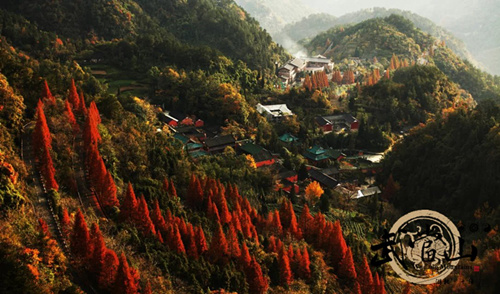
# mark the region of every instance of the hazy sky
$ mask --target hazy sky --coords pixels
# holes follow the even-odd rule
[[[320,12],[326,12],[338,16],[351,12],[357,11],[361,9],[376,7],[395,8],[409,10],[426,17],[430,18],[435,22],[442,25],[468,14],[473,10],[480,8],[482,2],[500,1],[500,0],[300,0],[306,5],[310,6]]]

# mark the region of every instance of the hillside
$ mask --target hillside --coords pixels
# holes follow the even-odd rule
[[[188,45],[199,47],[191,54],[200,56],[193,58],[204,59],[204,47],[217,50],[234,59],[241,59],[254,69],[272,68],[275,61],[284,56],[283,50],[273,43],[270,36],[264,32],[253,18],[247,17],[245,12],[231,1],[218,2],[210,0],[199,0],[188,3],[170,0],[146,1],[131,1],[108,1],[86,2],[62,1],[3,1],[0,7],[23,16],[42,30],[53,32],[66,37],[100,43],[110,40],[112,45],[121,40],[127,43],[127,51],[119,54],[126,58],[133,51],[139,51],[139,56],[146,56],[161,60],[168,59],[186,63],[185,59],[191,59],[178,47]],[[178,56],[164,57],[171,47],[178,48]]]
[[[280,33],[276,35],[275,41],[281,44],[286,44],[285,38],[290,38],[297,42],[303,39],[308,39],[312,38],[321,32],[333,27],[341,25],[355,24],[373,18],[381,18],[390,16],[392,14],[400,15],[412,21],[415,26],[424,32],[440,40],[444,40],[449,48],[453,50],[458,56],[471,62],[477,66],[475,59],[467,49],[462,41],[447,31],[430,20],[417,14],[407,11],[397,9],[375,8],[370,9],[366,9],[336,17],[325,13],[321,14],[314,14],[294,23],[287,24]]]
[[[463,231],[462,237],[479,248],[476,261],[463,260],[461,266],[479,266],[484,283],[463,283],[478,276],[472,271],[454,271],[443,284],[413,285],[400,278],[389,265],[377,264],[378,253],[371,248],[383,242],[384,233],[410,206],[406,194],[416,198],[435,187],[438,179],[446,184],[436,189],[457,202],[447,204],[443,197],[435,205],[457,223],[470,222],[471,208],[456,203],[472,205],[474,222],[498,222],[494,191],[498,190],[496,172],[498,157],[499,109],[492,101],[475,108],[476,102],[461,86],[477,86],[490,81],[474,72],[477,79],[470,79],[462,72],[464,65],[452,52],[398,16],[374,20],[316,37],[313,50],[324,51],[328,37],[336,42],[332,53],[346,59],[337,63],[331,76],[322,70],[303,74],[304,82],[283,89],[273,67],[290,58],[251,17],[230,0],[148,1],[2,1],[0,12],[0,178],[0,267],[7,269],[0,277],[0,293],[210,294],[355,293],[497,293],[496,277],[500,270],[500,241],[497,226],[473,235]],[[318,122],[318,116],[342,117],[333,131],[327,132]],[[434,52],[427,65],[410,65],[409,58],[423,57],[432,47]],[[368,186],[381,188],[381,193],[356,199]],[[350,54],[371,58],[356,63]],[[468,186],[481,190],[476,200]],[[473,88],[485,95],[492,89]],[[417,124],[419,129],[401,134]],[[277,107],[282,111],[261,111]],[[435,152],[438,159],[425,152]]]
[[[376,56],[386,68],[389,64],[389,60],[393,54],[417,62],[420,57],[422,62],[428,62],[435,63],[437,67],[463,88],[468,91],[477,99],[482,99],[486,98],[499,99],[499,80],[486,73],[480,71],[467,61],[460,59],[453,51],[431,36],[416,28],[411,21],[395,14],[385,18],[370,19],[355,25],[333,28],[320,34],[304,44],[311,54],[322,54],[330,57],[337,61],[352,57],[358,57],[364,59],[371,59]]]

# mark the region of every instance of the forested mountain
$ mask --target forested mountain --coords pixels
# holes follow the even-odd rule
[[[392,14],[400,15],[412,21],[415,26],[423,31],[440,40],[444,40],[449,48],[453,50],[458,56],[471,62],[477,66],[477,62],[467,49],[462,41],[447,31],[430,20],[417,14],[407,11],[396,9],[389,9],[376,7],[371,9],[366,9],[336,17],[325,13],[321,14],[313,14],[299,21],[292,23],[286,25],[280,33],[276,34],[275,41],[283,45],[281,41],[288,37],[297,42],[303,39],[311,39],[319,33],[336,26],[354,24],[373,18],[381,18],[390,16]]]
[[[418,30],[398,15],[331,30],[308,43],[312,52],[323,52],[340,59],[331,71],[300,72],[301,81],[286,87],[276,75],[275,66],[290,58],[249,15],[230,0],[21,1],[2,1],[0,16],[0,268],[7,269],[0,276],[0,293],[176,293],[244,294],[319,293],[497,293],[500,262],[497,201],[493,198],[500,185],[497,178],[499,111],[497,104],[483,100],[476,109],[476,98],[495,97],[496,83],[476,70],[472,70],[441,43]],[[401,278],[388,266],[368,262],[377,256],[370,246],[382,242],[382,235],[403,212],[432,197],[434,189],[442,194],[436,197],[435,209],[445,209],[448,199],[474,207],[473,221],[493,223],[489,231],[468,240],[479,247],[477,261],[463,261],[468,266],[480,266],[484,284],[463,282],[476,277],[475,272],[454,272],[444,284],[412,285]],[[328,133],[318,125],[318,115],[354,116],[356,123]],[[455,223],[471,221],[470,207],[452,204],[449,215]],[[258,104],[286,104],[294,115],[259,113]],[[353,197],[369,185],[378,185],[383,193],[358,199]],[[381,164],[364,157],[363,152],[388,154]],[[411,65],[419,57],[429,62]],[[312,152],[324,152],[318,161]],[[400,133],[417,125],[404,136]]]
[[[0,7],[23,16],[43,30],[58,33],[62,38],[68,37],[82,42],[88,40],[92,42],[101,41],[111,41],[111,45],[117,45],[121,55],[126,58],[132,55],[146,56],[164,60],[187,63],[189,59],[211,58],[214,53],[209,51],[215,49],[230,57],[242,60],[255,69],[272,68],[275,61],[283,57],[284,51],[273,43],[269,35],[261,29],[257,22],[231,1],[220,1],[202,0],[187,2],[169,0],[149,1],[104,1],[78,2],[61,0],[63,1],[4,1]],[[182,44],[200,47],[193,48],[191,54],[186,54]],[[109,51],[109,46],[102,51]],[[84,57],[92,58],[92,55]]]
[[[322,33],[304,44],[311,54],[322,54],[338,61],[346,58],[355,57],[366,59],[378,58],[386,67],[392,54],[398,55],[401,59],[405,58],[417,62],[432,62],[455,82],[468,91],[477,99],[491,98],[498,100],[500,96],[499,79],[479,70],[467,61],[461,59],[450,49],[445,44],[447,43],[438,40],[416,28],[411,21],[397,15],[392,15],[388,17],[372,19],[350,26],[339,26]]]
[[[277,33],[287,24],[297,21],[310,14],[314,13],[314,10],[310,9],[307,5],[305,5],[299,0],[282,0],[278,1],[272,0],[236,0],[235,2],[249,12],[251,16],[257,19],[263,28],[264,28],[275,38]]]

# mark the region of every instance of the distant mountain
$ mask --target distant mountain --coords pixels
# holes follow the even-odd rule
[[[302,39],[311,38],[323,31],[335,26],[358,23],[372,18],[381,17],[386,17],[392,14],[398,14],[412,21],[416,27],[440,40],[444,40],[447,46],[462,58],[469,60],[473,64],[478,65],[478,63],[468,50],[463,42],[444,29],[428,19],[414,13],[397,9],[373,8],[361,10],[338,17],[324,13],[311,15],[297,22],[285,26],[280,33],[276,35],[275,41],[281,44],[286,48],[289,49],[286,45],[290,43],[290,39],[296,42]]]
[[[480,63],[490,72],[500,76],[500,1],[494,0],[485,0],[483,1],[475,1],[470,3],[470,9],[468,14],[453,18],[446,18],[442,20],[442,24],[455,35],[460,38],[466,43],[468,48]]]
[[[419,29],[409,20],[401,16],[393,14],[388,17],[370,19],[354,25],[333,28],[316,36],[311,40],[302,42],[310,55],[322,54],[336,61],[340,61],[346,58],[357,57],[364,59],[371,59],[375,57],[386,67],[393,53],[401,59],[433,63],[453,81],[472,94],[474,98],[479,99],[491,98],[500,100],[500,82],[498,78],[494,78],[490,75],[479,70],[469,62],[462,59],[443,43]]]
[[[279,31],[287,24],[301,20],[305,16],[315,13],[315,11],[303,3],[299,0],[235,0],[236,3],[242,7],[254,17],[258,20],[262,27],[266,29],[274,38]]]

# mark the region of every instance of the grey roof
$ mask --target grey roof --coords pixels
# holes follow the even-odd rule
[[[305,66],[305,62],[304,60],[299,58],[296,58],[294,59],[288,63],[292,65],[295,67],[300,68],[301,68]]]
[[[381,193],[381,190],[376,186],[372,187],[370,187],[366,189],[360,190],[358,191],[356,199],[357,198],[358,198],[375,195]]]
[[[338,181],[331,177],[325,174],[320,171],[313,169],[312,169],[308,172],[310,177],[320,183],[320,184],[329,188],[335,188],[339,183]]]
[[[307,58],[306,62],[322,63],[329,63],[331,62],[330,59],[324,58]]]
[[[235,144],[235,140],[233,136],[231,135],[223,135],[225,136],[220,136],[212,138],[207,138],[205,141],[206,146],[209,148],[218,146],[229,145]]]
[[[283,69],[287,69],[285,70],[292,71],[294,68],[294,66],[290,64],[286,64],[286,65],[280,68],[280,70]]]

